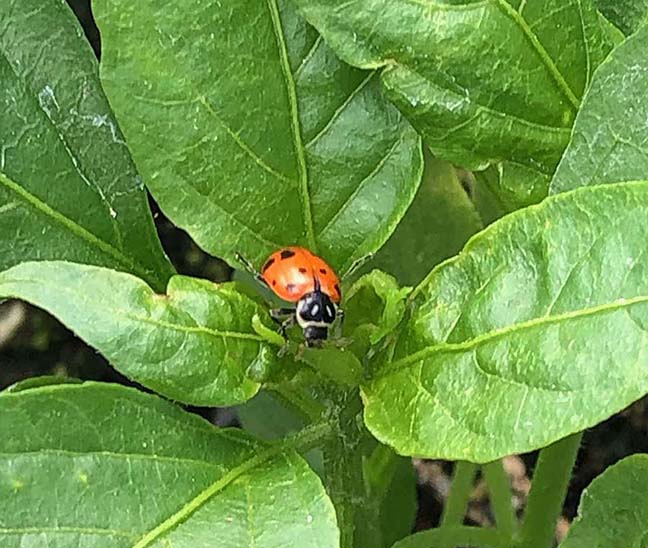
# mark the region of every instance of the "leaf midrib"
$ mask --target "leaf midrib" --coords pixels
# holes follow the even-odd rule
[[[70,526],[46,527],[31,527],[20,527],[0,528],[0,535],[12,535],[49,534],[80,534],[100,536],[115,536],[130,539],[132,540],[136,538],[136,534],[132,532],[122,530],[107,528],[80,527]]]
[[[136,460],[158,462],[167,462],[173,464],[185,464],[213,468],[223,468],[216,464],[202,460],[184,457],[139,453],[118,452],[105,450],[95,451],[80,451],[65,449],[40,449],[31,451],[5,452],[0,452],[0,458],[36,458],[40,456],[56,456],[76,458],[85,456],[100,457],[108,459],[129,460]]]
[[[317,242],[315,236],[314,224],[309,187],[308,172],[305,156],[305,149],[301,130],[295,81],[290,66],[285,38],[277,4],[277,0],[266,0],[269,10],[278,48],[281,66],[290,107],[290,113],[293,142],[297,160],[299,176],[299,189],[308,245],[313,252],[317,254]]]
[[[463,352],[471,350],[482,345],[505,337],[509,335],[529,330],[542,325],[554,325],[569,320],[592,316],[602,313],[611,312],[628,308],[638,304],[648,303],[648,295],[625,299],[625,297],[609,303],[571,311],[565,313],[546,316],[536,318],[490,331],[459,343],[451,343],[443,342],[431,345],[389,364],[370,380],[372,381],[398,372],[440,353],[451,352]]]
[[[260,336],[255,334],[231,331],[225,331],[213,329],[198,325],[194,326],[186,326],[162,320],[138,316],[126,310],[118,308],[112,308],[104,306],[102,311],[115,315],[120,315],[126,319],[149,324],[181,332],[206,334],[221,338],[230,338],[246,340],[250,340],[256,342],[267,342]],[[38,279],[10,278],[10,280],[3,282],[0,279],[0,294],[2,294],[2,289],[3,283],[7,283],[30,284],[40,285],[44,282]],[[65,292],[79,298],[85,303],[89,305],[95,306],[94,303],[86,298],[84,293],[75,291],[65,286],[60,286],[56,288],[61,292]],[[151,296],[156,294],[151,291]],[[14,297],[21,298],[19,295]]]
[[[115,218],[111,213],[112,209],[112,205],[105,196],[102,189],[82,172],[79,166],[81,163],[73,152],[64,136],[52,119],[39,102],[35,99],[33,90],[29,87],[27,83],[18,73],[4,50],[0,47],[0,53],[12,71],[17,81],[22,82],[24,92],[34,104],[35,102],[61,143],[69,158],[76,172],[83,182],[98,195],[103,205],[105,206],[107,215],[118,243],[121,245],[123,239],[120,228]],[[57,8],[62,8],[62,5],[56,4]]]
[[[275,456],[279,455],[286,449],[281,445],[276,445],[268,448],[247,459],[231,469],[188,502],[179,510],[144,535],[134,544],[132,548],[144,548],[149,546],[163,535],[181,523],[218,493],[223,490],[240,477]]]

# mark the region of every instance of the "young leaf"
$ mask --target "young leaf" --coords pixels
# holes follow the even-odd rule
[[[627,35],[636,31],[643,23],[648,22],[648,0],[597,0],[596,4],[602,13],[620,29]]]
[[[381,76],[389,96],[424,136],[434,154],[467,168],[482,168],[493,160],[508,160],[547,175],[552,173],[569,139],[570,129],[593,70],[605,57],[610,48],[598,15],[589,2],[577,0],[536,0],[532,2],[499,0],[477,2],[467,0],[449,1],[373,0],[295,0],[307,20],[317,28],[335,51],[347,62],[363,68],[385,67]]]
[[[96,59],[73,14],[63,1],[44,2],[37,0],[7,0],[0,3],[0,105],[0,203],[0,271],[26,260],[62,259],[105,266],[131,272],[161,290],[173,272],[159,244],[148,208],[146,193],[100,85]]]
[[[351,287],[346,297],[345,304],[345,310],[348,317],[345,321],[345,332],[351,335],[353,343],[353,348],[358,356],[363,357],[367,346],[376,344],[392,332],[403,318],[406,306],[406,299],[412,288],[401,288],[393,277],[378,270],[374,270],[358,279]]]
[[[645,179],[648,175],[648,145],[645,140],[648,129],[648,102],[645,97],[648,86],[648,25],[630,37],[616,49],[598,69],[576,120],[572,139],[552,180],[550,192],[557,193],[588,185]]]
[[[209,2],[186,11],[178,1],[165,3],[97,0],[93,5],[103,38],[102,79],[148,185],[165,213],[178,225],[187,230],[202,248],[233,263],[238,249],[257,262],[279,247],[290,243],[304,245],[326,257],[336,269],[343,271],[355,260],[377,249],[388,237],[414,197],[421,175],[421,149],[418,135],[382,95],[376,75],[343,65],[286,0]]]
[[[97,267],[53,261],[22,263],[0,274],[0,296],[20,298],[47,310],[89,344],[98,350],[124,375],[170,398],[187,403],[213,406],[230,405],[247,400],[257,392],[259,385],[246,377],[246,370],[253,366],[269,367],[276,357],[277,348],[269,346],[266,340],[255,332],[252,326],[253,316],[267,317],[259,305],[227,285],[217,285],[205,280],[181,276],[172,276],[165,295],[157,295],[142,281],[128,274]]]
[[[645,252],[648,229],[648,182],[589,187],[551,198],[539,205],[507,216],[473,238],[459,256],[437,267],[412,294],[412,312],[391,354],[384,353],[376,378],[363,387],[367,427],[381,440],[395,447],[399,453],[478,462],[487,462],[509,454],[530,451],[598,423],[648,392],[648,264]]]
[[[628,457],[608,469],[601,475],[595,479],[582,495],[577,518],[572,525],[566,539],[560,544],[560,548],[615,548],[620,546],[621,538],[623,546],[644,547],[648,532],[648,455],[640,454]]]
[[[273,547],[298,542],[300,547],[338,547],[335,513],[319,479],[296,453],[279,445],[270,447],[237,430],[221,430],[157,397],[115,385],[86,383],[79,385],[45,386],[0,396],[0,544],[9,548],[28,545],[89,546],[116,548],[166,545],[178,548],[215,545],[234,548],[242,546]],[[52,478],[56,478],[56,489],[52,489]]]

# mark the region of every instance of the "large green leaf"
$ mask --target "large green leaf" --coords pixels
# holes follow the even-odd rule
[[[280,446],[270,448],[238,430],[221,430],[159,398],[115,385],[87,383],[80,385],[46,386],[0,395],[0,544],[7,548],[28,546],[103,547],[107,548],[157,546],[190,547],[213,546],[237,548],[246,546],[274,548],[278,546],[338,547],[338,535],[334,510],[318,478],[297,454]]]
[[[572,139],[552,181],[550,191],[555,193],[583,186],[624,181],[648,179],[648,143],[646,136],[648,129],[648,54],[648,25],[622,43],[598,69],[576,120]]]
[[[621,545],[634,548],[648,548],[648,455],[641,454],[629,457],[609,468],[600,476],[594,480],[582,495],[578,515],[571,527],[567,538],[560,544],[560,548],[615,548]]]
[[[295,12],[287,0],[206,2],[187,10],[182,2],[99,0],[93,3],[103,41],[101,77],[147,184],[168,217],[187,230],[203,249],[233,262],[237,249],[258,261],[276,248],[291,243],[303,244],[326,257],[340,271],[349,267],[353,260],[377,249],[388,237],[415,194],[420,177],[421,153],[418,135],[382,95],[377,76],[342,64],[314,31]]]
[[[173,270],[162,251],[153,226],[143,184],[135,168],[99,82],[97,62],[74,16],[63,0],[4,0],[0,5],[0,154],[0,270],[26,260],[62,259],[111,267],[132,272],[162,290]]]
[[[106,357],[114,367],[130,378],[158,392],[176,400],[199,405],[229,405],[247,400],[257,392],[259,386],[245,375],[248,368],[256,370],[267,368],[273,364],[278,349],[270,346],[252,329],[252,319],[256,316],[268,318],[268,314],[256,303],[227,284],[217,285],[208,281],[182,276],[172,276],[165,295],[155,294],[145,283],[131,275],[102,268],[55,261],[20,264],[0,274],[0,296],[24,299],[48,311]]]
[[[596,0],[596,4],[604,15],[626,34],[630,34],[638,29],[642,23],[648,22],[648,0]]]
[[[384,67],[381,77],[390,97],[420,131],[435,154],[465,167],[476,168],[495,160],[508,160],[547,175],[552,173],[569,139],[570,129],[593,70],[604,58],[610,48],[598,14],[586,0],[535,0],[531,2],[515,0],[425,0],[295,0],[307,20],[317,28],[336,52],[349,63],[364,68]]]
[[[595,424],[648,392],[648,259],[646,241],[648,230],[648,182],[591,187],[560,195],[501,219],[473,238],[459,256],[437,267],[412,295],[412,313],[391,352],[385,352],[376,378],[363,387],[366,425],[380,439],[401,453],[453,459],[487,462],[506,455],[535,449]]]

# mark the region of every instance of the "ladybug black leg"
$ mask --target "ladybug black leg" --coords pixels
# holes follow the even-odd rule
[[[236,258],[253,277],[259,282],[267,286],[267,285],[260,272],[255,269],[251,262],[240,253],[237,252],[235,255]]]
[[[286,338],[286,331],[296,323],[295,308],[278,308],[270,310],[270,315],[276,322],[280,323],[280,331],[283,337]]]

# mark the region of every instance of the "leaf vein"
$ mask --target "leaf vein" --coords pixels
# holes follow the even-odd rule
[[[299,189],[302,205],[306,235],[309,246],[313,252],[317,253],[317,243],[315,238],[311,199],[310,195],[307,166],[305,156],[305,151],[302,139],[295,82],[290,67],[285,39],[283,34],[281,21],[277,4],[277,0],[267,0],[278,48],[281,67],[290,106],[290,117],[293,140],[297,160],[299,175]]]
[[[354,197],[357,196],[367,182],[382,169],[390,157],[402,142],[402,135],[397,138],[385,154],[374,167],[369,174],[364,177],[358,184],[351,194],[346,198],[344,202],[337,211],[327,223],[320,232],[320,235],[324,234],[330,227],[349,206]]]
[[[502,328],[493,330],[460,343],[439,343],[428,346],[390,364],[377,374],[374,379],[386,376],[416,364],[438,353],[445,352],[460,352],[473,349],[484,343],[490,342],[514,333],[522,332],[543,325],[553,325],[568,320],[592,316],[601,313],[612,312],[628,308],[634,305],[648,303],[648,296],[639,296],[627,299],[622,298],[612,302],[551,316],[544,316]]]
[[[0,528],[0,535],[11,535],[48,534],[77,534],[100,535],[116,536],[133,539],[137,536],[130,531],[106,528],[81,527],[67,526],[59,526],[57,527],[20,527]]]
[[[50,218],[71,232],[76,236],[97,248],[114,259],[128,269],[136,273],[144,279],[148,278],[152,273],[142,266],[123,254],[123,252],[100,238],[77,223],[73,220],[54,209],[34,195],[30,193],[15,182],[7,177],[4,173],[0,173],[0,184],[12,192],[26,204],[30,206],[39,213]]]
[[[198,100],[226,131],[233,141],[264,170],[274,176],[284,181],[293,184],[297,182],[295,181],[284,174],[276,170],[268,164],[241,139],[239,135],[235,132],[219,114],[209,101],[207,97],[201,96]]]
[[[366,86],[376,73],[374,70],[365,78],[359,84],[347,97],[343,102],[335,111],[331,117],[324,126],[304,147],[308,148],[312,147],[330,128],[353,100]]]

